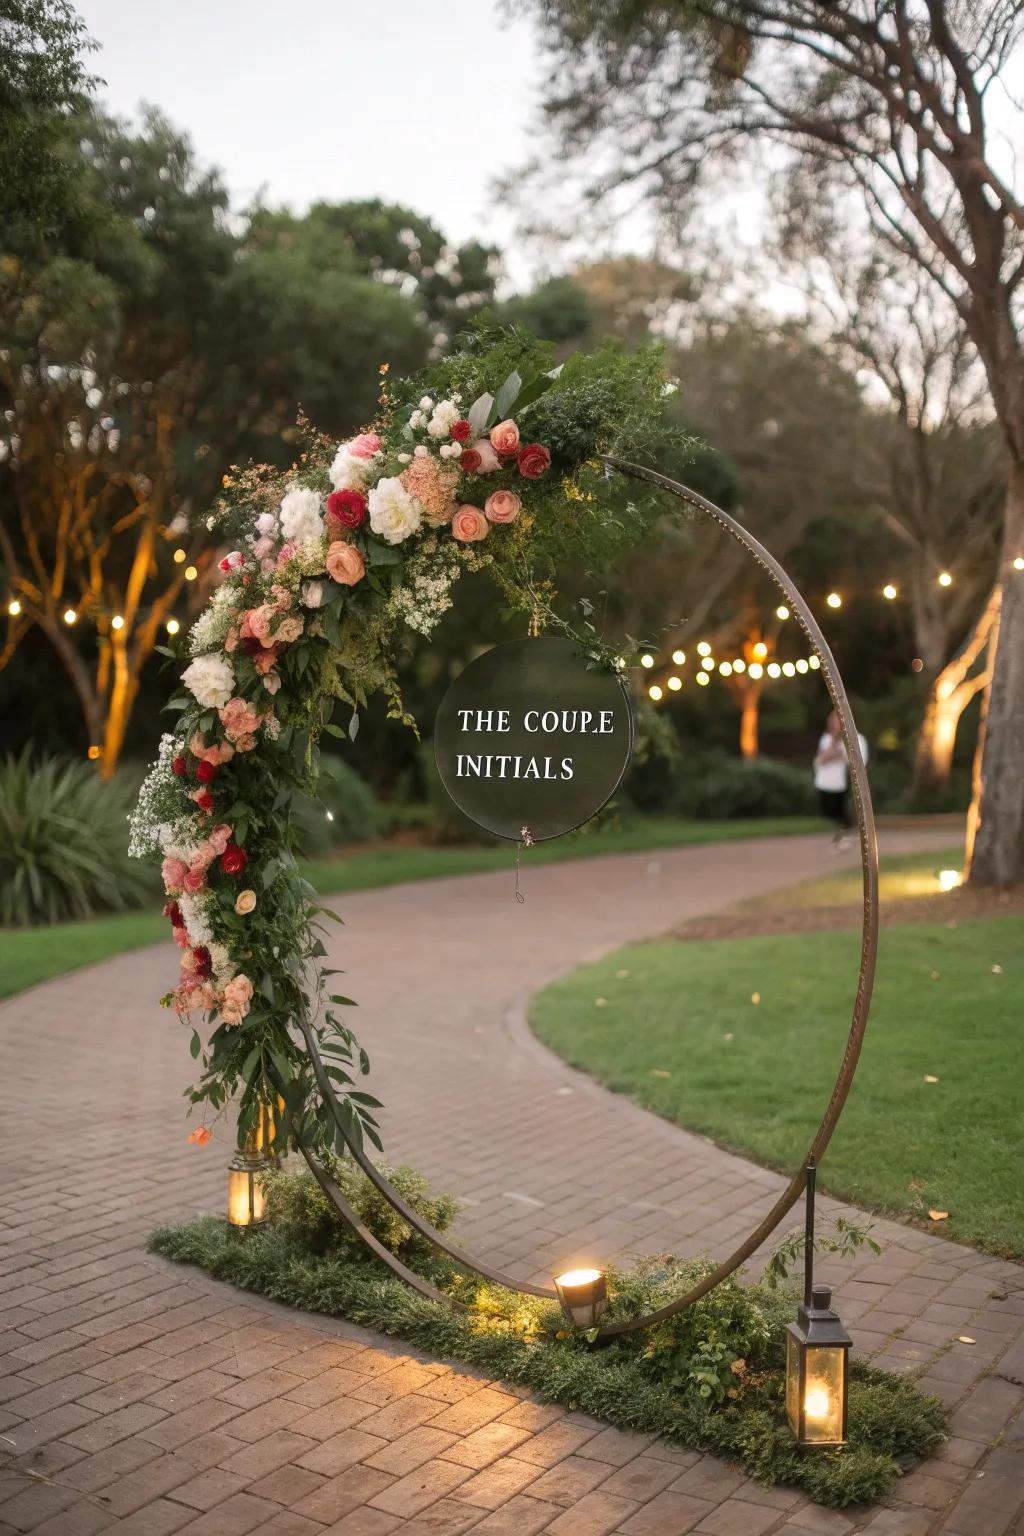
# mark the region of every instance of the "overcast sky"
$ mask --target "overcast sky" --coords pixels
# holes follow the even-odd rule
[[[312,201],[375,197],[403,203],[432,219],[456,242],[479,236],[507,247],[514,241],[512,220],[490,195],[491,177],[526,160],[536,108],[537,50],[531,23],[504,19],[495,0],[376,0],[220,0],[78,0],[78,8],[100,49],[91,66],[107,83],[99,94],[116,114],[133,115],[141,101],[153,103],[190,132],[201,158],[222,168],[237,206],[263,190],[267,200],[301,209]],[[513,275],[523,276],[530,269],[523,256],[511,251]]]

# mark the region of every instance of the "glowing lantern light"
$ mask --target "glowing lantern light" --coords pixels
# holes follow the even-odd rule
[[[554,1285],[566,1317],[575,1327],[590,1328],[597,1324],[607,1305],[607,1280],[603,1271],[592,1268],[569,1271],[554,1277]]]
[[[805,1270],[804,1299],[798,1309],[797,1321],[788,1325],[785,1389],[786,1411],[792,1432],[799,1445],[811,1447],[836,1447],[845,1443],[847,1431],[848,1357],[852,1342],[837,1313],[831,1307],[831,1288],[813,1283],[815,1167],[807,1168],[804,1256]]]

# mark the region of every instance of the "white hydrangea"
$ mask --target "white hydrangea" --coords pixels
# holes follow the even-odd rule
[[[422,507],[418,500],[409,493],[396,476],[383,479],[370,490],[368,498],[369,519],[371,530],[391,545],[400,543],[419,530],[422,520]]]
[[[411,413],[409,424],[413,429],[418,429],[425,426],[426,418],[423,412],[417,409]]]
[[[360,457],[350,454],[347,444],[342,444],[338,448],[330,469],[329,476],[334,490],[349,489],[363,490],[367,479],[372,472],[374,464],[379,455],[374,455],[370,458]]]
[[[288,492],[282,500],[280,511],[281,530],[286,540],[298,545],[313,543],[323,535],[323,521],[318,493],[310,489],[298,487]]]
[[[424,412],[430,413],[434,407],[434,403],[431,397],[425,395],[419,402],[419,409]]]
[[[206,916],[206,898],[183,892],[176,898],[190,939],[193,945],[209,945],[212,939],[212,931]]]
[[[278,530],[278,519],[273,513],[263,512],[257,517],[255,526],[258,534],[262,537],[276,537]]]
[[[447,400],[438,404],[435,408],[427,426],[428,435],[436,439],[448,437],[452,427],[459,418],[459,410],[453,401]]]
[[[235,681],[232,667],[224,653],[213,653],[195,658],[182,674],[182,681],[202,706],[219,708],[225,705],[232,696]]]

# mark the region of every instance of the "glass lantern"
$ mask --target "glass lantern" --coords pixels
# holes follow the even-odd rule
[[[249,1229],[261,1225],[265,1220],[265,1194],[258,1177],[270,1167],[269,1160],[246,1150],[239,1149],[228,1165],[227,1221],[235,1229]]]
[[[554,1277],[554,1285],[566,1317],[575,1327],[588,1328],[596,1326],[607,1305],[607,1281],[604,1272],[598,1269],[580,1269],[566,1272]]]
[[[834,1447],[845,1443],[847,1431],[848,1357],[852,1342],[838,1315],[831,1307],[831,1288],[823,1285],[813,1285],[809,1302],[800,1305],[796,1322],[787,1327],[786,1408],[790,1426],[799,1445]]]

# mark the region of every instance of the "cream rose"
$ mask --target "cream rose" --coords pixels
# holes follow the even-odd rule
[[[486,499],[484,506],[485,515],[491,523],[500,524],[512,523],[517,517],[522,505],[520,498],[511,490],[497,490]]]
[[[345,586],[353,586],[361,580],[365,573],[365,566],[362,555],[354,546],[344,541],[339,540],[331,544],[326,557],[326,568],[329,575],[335,582]]]
[[[239,893],[234,904],[234,911],[240,915],[246,915],[252,912],[256,906],[257,900],[255,891],[247,888]]]
[[[481,510],[470,504],[464,504],[458,508],[452,521],[452,533],[454,538],[461,542],[472,542],[484,539],[489,534],[489,523]]]

